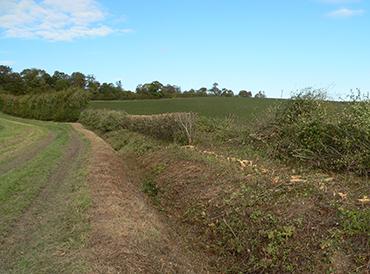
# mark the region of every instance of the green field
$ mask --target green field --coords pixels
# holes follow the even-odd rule
[[[89,205],[89,196],[85,187],[85,169],[84,165],[88,150],[87,142],[82,138],[67,124],[35,121],[15,118],[0,113],[0,258],[0,273],[47,273],[76,272],[83,271],[85,263],[80,257],[70,255],[82,247],[88,228],[84,209]]]
[[[242,120],[247,120],[262,113],[281,100],[275,99],[263,99],[241,98],[236,97],[232,98],[218,97],[209,97],[205,98],[184,98],[170,99],[148,100],[116,101],[92,101],[90,107],[97,109],[107,109],[125,111],[131,114],[154,114],[174,112],[194,112],[204,116],[215,118],[223,118],[231,114]]]

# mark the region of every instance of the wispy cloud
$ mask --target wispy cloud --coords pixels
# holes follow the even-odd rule
[[[0,29],[3,29],[4,34],[8,37],[29,38],[40,38],[53,41],[69,41],[77,38],[88,37],[105,36],[117,32],[130,32],[130,29],[118,29],[104,23],[106,15],[101,6],[94,0],[44,0],[40,1],[32,0],[0,0]]]
[[[362,0],[319,0],[319,2],[330,4],[344,4],[357,3],[362,2]]]
[[[11,66],[15,64],[15,61],[9,60],[0,60],[0,65]]]
[[[347,18],[356,16],[360,16],[364,14],[365,12],[365,10],[361,9],[355,9],[341,8],[339,9],[338,9],[328,13],[327,16],[334,18]]]

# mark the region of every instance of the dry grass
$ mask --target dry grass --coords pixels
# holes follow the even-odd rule
[[[109,145],[90,131],[82,128],[79,124],[73,125],[78,131],[82,132],[91,143],[91,155],[88,168],[89,172],[88,179],[93,201],[91,216],[92,232],[90,236],[90,242],[87,248],[90,255],[90,260],[94,272],[103,273],[199,273],[206,272],[206,265],[183,245],[177,234],[148,203],[145,197],[128,179],[126,175],[127,170],[120,159]]]

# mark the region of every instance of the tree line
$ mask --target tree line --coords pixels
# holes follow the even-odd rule
[[[138,85],[135,91],[126,90],[122,86],[121,80],[115,83],[98,82],[94,75],[86,75],[80,72],[74,72],[70,75],[64,72],[56,71],[51,75],[44,70],[35,68],[25,69],[20,72],[14,72],[10,66],[0,65],[0,93],[5,93],[15,95],[21,95],[38,94],[68,90],[72,88],[84,90],[88,92],[91,100],[119,100],[142,99],[177,98],[178,97],[204,97],[211,96],[234,97],[236,93],[230,89],[224,88],[220,88],[218,83],[214,83],[211,88],[204,87],[182,91],[179,86],[169,84],[165,85],[157,81]],[[253,96],[252,92],[247,90],[240,90],[237,96],[249,98],[266,98],[265,92],[259,91]]]

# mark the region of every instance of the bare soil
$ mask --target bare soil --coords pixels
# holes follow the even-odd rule
[[[147,197],[139,191],[137,186],[130,182],[125,173],[125,167],[121,159],[109,145],[94,133],[85,129],[79,124],[73,124],[74,128],[85,136],[91,142],[91,150],[88,165],[88,181],[93,201],[93,205],[90,212],[92,229],[87,251],[94,273],[208,273],[205,258],[191,252],[177,233],[165,221],[158,210],[153,208],[150,204]]]

